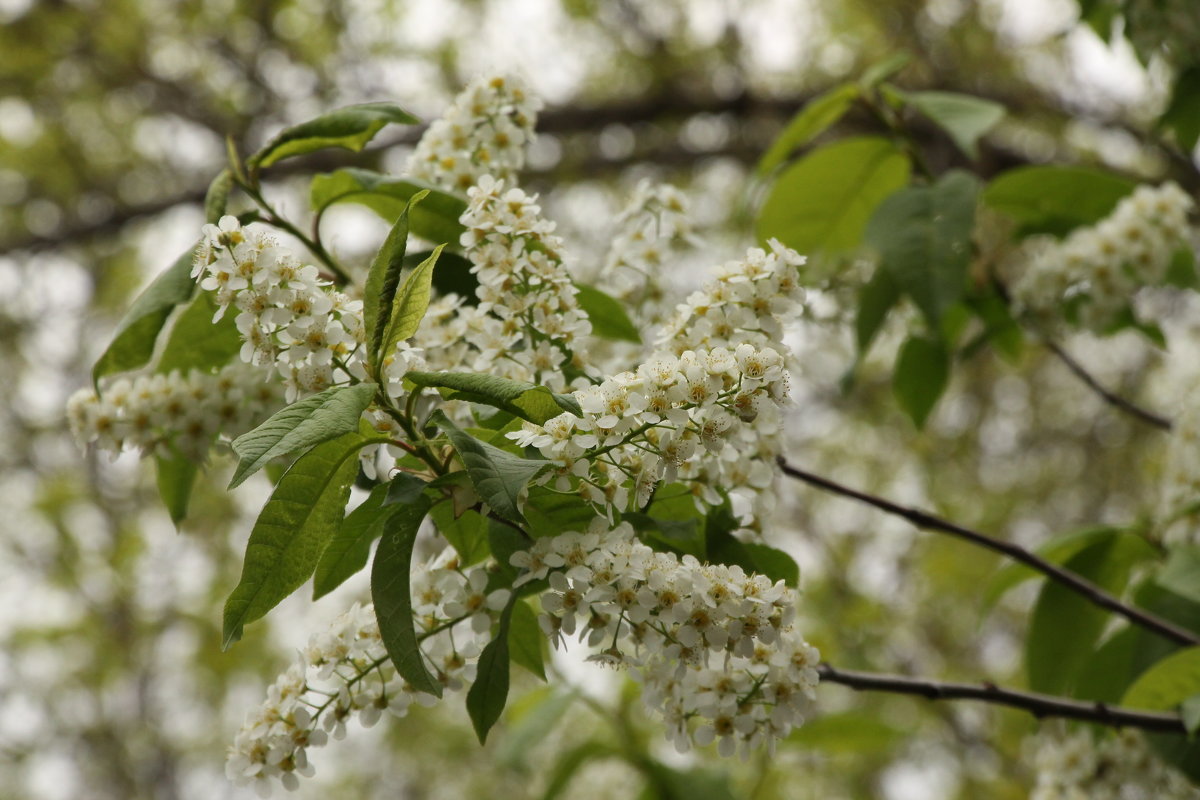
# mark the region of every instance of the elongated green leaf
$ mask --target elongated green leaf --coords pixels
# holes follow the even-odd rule
[[[1125,529],[1111,526],[1095,526],[1069,532],[1056,537],[1036,548],[1037,555],[1053,564],[1060,566],[1077,553],[1094,543],[1122,535],[1135,535],[1126,533]],[[983,609],[990,609],[1000,597],[1023,582],[1045,576],[1029,567],[1015,562],[1006,564],[995,573],[983,593]],[[1153,549],[1147,544],[1147,554],[1153,554]]]
[[[893,390],[902,408],[914,422],[918,429],[922,428],[930,413],[947,386],[950,372],[950,357],[943,344],[939,340],[923,337],[910,337],[902,346],[895,365],[893,377]]]
[[[910,160],[888,140],[875,137],[862,137],[843,140],[814,150],[782,171],[767,196],[756,223],[756,236],[763,242],[773,237],[802,253],[839,253],[853,250],[860,245],[867,221],[880,202],[907,183],[910,172]]]
[[[431,515],[440,533],[455,549],[463,566],[470,566],[481,561],[491,553],[488,542],[488,520],[474,510],[468,510],[456,519],[451,503],[441,503],[433,508]]]
[[[224,366],[238,353],[243,342],[234,320],[234,314],[228,312],[217,322],[212,321],[218,307],[209,292],[202,292],[179,314],[172,324],[154,372],[165,373],[177,370],[186,375],[192,368],[206,371]]]
[[[1035,691],[1060,694],[1073,692],[1082,667],[1089,661],[1093,647],[1108,619],[1107,614],[1080,595],[1056,582],[1047,581],[1043,586],[1032,613],[1026,643],[1025,659],[1030,688]],[[1133,565],[1129,556],[1131,550],[1135,552],[1142,546],[1128,535],[1102,539],[1084,548],[1065,562],[1065,568],[1087,578],[1108,591],[1119,594],[1124,587]]]
[[[561,691],[549,685],[524,693],[509,706],[510,724],[504,738],[497,747],[496,758],[500,764],[510,767],[521,768],[529,766],[538,744],[552,735],[566,712],[578,696],[574,691]],[[514,623],[519,610],[520,603],[514,613]]]
[[[1171,98],[1158,123],[1160,127],[1172,131],[1181,150],[1186,154],[1191,154],[1200,140],[1200,64],[1195,64],[1180,73],[1172,90]]]
[[[990,182],[980,195],[984,204],[1013,218],[1019,225],[1020,234],[1049,233],[1061,236],[1082,225],[1091,225],[1110,214],[1122,198],[1133,190],[1135,183],[1117,175],[1092,168],[1060,166],[1030,166],[1007,171]]]
[[[477,664],[476,679],[468,691],[466,706],[474,728],[481,744],[485,743],[488,733],[500,716],[506,704],[509,687],[509,631],[515,605],[520,601],[514,591],[501,614],[498,630],[481,654]]]
[[[592,521],[598,515],[593,505],[575,493],[565,494],[544,487],[536,486],[530,488],[524,509],[528,532],[535,537],[555,536],[566,531],[585,532]]]
[[[193,254],[190,249],[156,278],[135,300],[117,328],[112,341],[93,366],[93,381],[98,383],[99,379],[107,374],[135,369],[146,364],[152,357],[158,335],[175,307],[189,300],[196,286],[191,276]]]
[[[192,490],[200,468],[195,462],[178,455],[170,457],[155,456],[157,486],[161,498],[173,523],[177,528],[186,517]]]
[[[876,210],[866,227],[865,239],[880,252],[881,268],[887,271],[898,286],[913,299],[928,320],[931,330],[940,330],[942,316],[965,295],[978,183],[974,177],[962,171],[951,171],[932,186],[908,188],[889,196]]]
[[[758,175],[765,175],[784,162],[796,151],[802,148],[841,119],[859,97],[862,90],[855,84],[845,83],[834,87],[812,99],[795,115],[784,130],[775,140],[760,161],[756,169]]]
[[[705,520],[704,533],[707,561],[741,566],[746,572],[762,574],[774,581],[782,580],[793,588],[798,585],[799,569],[794,560],[781,550],[757,543],[744,543],[735,538],[731,533],[739,527],[738,520],[733,516],[730,502],[726,499],[724,504],[711,508]]]
[[[1167,563],[1156,578],[1158,584],[1180,596],[1200,604],[1200,546],[1192,545],[1177,545],[1171,549]]]
[[[860,292],[855,324],[856,339],[859,354],[864,356],[891,310],[899,300],[901,295],[899,287],[886,269],[878,269],[869,281],[865,284]]]
[[[233,185],[233,175],[230,169],[224,169],[214,178],[207,189],[204,206],[206,222],[215,224],[225,215],[229,196]]]
[[[495,512],[512,521],[520,521],[522,517],[518,505],[518,498],[530,480],[548,466],[550,462],[540,459],[527,459],[516,456],[480,441],[461,430],[443,412],[437,411],[431,418],[447,435],[462,461],[478,494]]]
[[[336,386],[296,402],[277,412],[253,430],[236,438],[231,446],[240,459],[229,486],[230,490],[239,485],[273,458],[311,447],[347,433],[357,431],[362,413],[370,403],[378,387],[372,383],[364,383],[351,386]]]
[[[412,549],[421,524],[430,506],[429,498],[422,496],[416,503],[396,508],[384,524],[384,533],[372,564],[371,583],[372,597],[383,643],[398,672],[409,683],[418,690],[441,697],[442,686],[427,670],[420,650],[412,613],[410,579]]]
[[[978,140],[1002,119],[1006,112],[1002,104],[965,94],[937,91],[903,93],[904,100],[947,132],[958,147],[971,159],[978,159]]]
[[[637,344],[641,344],[641,338],[636,327],[620,303],[609,295],[594,287],[578,284],[576,298],[582,310],[586,312],[592,324],[592,332],[594,336],[612,340],[628,341]]]
[[[381,102],[348,106],[329,112],[309,121],[283,130],[262,149],[247,161],[252,168],[264,168],[285,159],[327,148],[341,148],[358,152],[387,124],[418,124],[420,120],[397,106]]]
[[[597,740],[589,740],[578,746],[565,751],[557,760],[550,771],[541,800],[555,800],[562,796],[582,767],[590,761],[612,758],[624,759],[622,751],[611,745]]]
[[[863,73],[859,80],[859,84],[865,88],[872,88],[896,74],[911,62],[912,56],[903,50],[892,54],[869,66]]]
[[[425,481],[411,474],[399,472],[387,484],[387,492],[386,497],[383,501],[384,505],[401,504],[409,504],[415,502],[429,484]]]
[[[622,516],[622,520],[631,524],[637,532],[642,541],[655,550],[692,555],[699,559],[707,558],[703,531],[697,519],[680,520],[662,519],[638,512],[625,512]]]
[[[390,322],[395,298],[405,257],[409,228],[409,217],[415,205],[426,196],[428,192],[417,192],[407,203],[395,222],[372,262],[365,284],[363,314],[368,346],[369,374],[376,375],[376,357],[380,351],[385,333]]]
[[[364,568],[369,558],[371,543],[383,533],[384,523],[399,507],[383,505],[389,488],[389,484],[379,484],[371,492],[367,499],[347,515],[325,548],[315,568],[313,582],[313,600],[319,599],[341,585],[344,581]]]
[[[546,680],[543,658],[543,647],[546,640],[539,627],[535,613],[526,601],[520,601],[515,604],[508,637],[511,660],[531,672],[542,680]]]
[[[380,173],[358,168],[349,168],[315,176],[310,184],[310,201],[314,210],[320,212],[336,203],[351,202],[365,206],[390,224],[395,221],[412,196],[421,191],[430,191],[429,196],[421,206],[411,211],[410,232],[432,243],[457,243],[465,229],[458,220],[466,209],[466,202],[460,197],[414,181],[396,179]]]
[[[248,543],[240,581],[224,605],[223,646],[228,647],[240,638],[244,625],[261,617],[311,577],[327,543],[341,524],[351,485],[358,468],[356,452],[369,441],[355,431],[323,443],[296,460],[280,480],[254,526]]]
[[[1077,677],[1073,694],[1080,699],[1117,704],[1139,671],[1137,651],[1141,641],[1141,631],[1131,625],[1120,629],[1097,648],[1082,667]]]
[[[1174,653],[1158,662],[1140,675],[1121,700],[1121,704],[1128,707],[1158,710],[1172,709],[1190,697],[1200,692],[1200,647],[1191,647]]]
[[[459,399],[491,406],[538,424],[543,424],[548,420],[565,412],[581,415],[582,411],[573,396],[551,392],[548,388],[527,382],[513,380],[494,375],[480,373],[430,372],[408,372],[404,377],[420,387],[438,388],[446,399]]]
[[[465,305],[478,305],[479,300],[476,293],[479,283],[477,275],[472,271],[474,266],[471,261],[458,253],[444,250],[438,261],[438,268],[434,271],[432,285],[439,295],[443,296],[453,293],[462,298]],[[431,249],[407,255],[405,259],[405,266],[413,269],[432,254]]]
[[[438,245],[427,259],[409,273],[395,295],[391,312],[381,343],[376,363],[382,364],[398,343],[408,339],[415,334],[428,308],[432,292],[432,274],[444,245]]]

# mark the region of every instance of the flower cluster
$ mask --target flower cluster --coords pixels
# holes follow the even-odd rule
[[[244,341],[241,360],[258,365],[273,365],[284,380],[289,402],[303,393],[318,392],[336,384],[366,377],[362,344],[365,334],[361,302],[333,289],[314,265],[305,265],[268,234],[256,228],[243,228],[234,216],[225,216],[216,224],[204,225],[202,240],[195,253],[193,277],[200,279],[201,289],[214,292],[220,318],[230,306],[237,308],[236,325]],[[384,357],[382,381],[390,393],[398,396],[403,373],[423,365],[421,351],[401,341],[394,352]]]
[[[632,527],[626,522],[609,531],[602,518],[586,533],[569,532],[536,540],[530,550],[513,554],[511,563],[527,570],[518,583],[547,577],[551,588],[543,595],[540,625],[557,647],[572,635],[599,651],[589,658],[604,664],[631,667],[635,679],[642,684],[645,704],[665,717],[669,736],[680,751],[717,741],[720,754],[731,756],[740,744],[744,751],[760,746],[769,747],[803,722],[802,709],[817,687],[819,654],[793,627],[796,597],[782,581],[776,582],[733,566],[702,564],[693,557],[655,551],[635,539]]]
[[[1043,239],[1030,242],[1026,269],[1013,286],[1013,296],[1020,308],[1038,317],[1054,318],[1061,314],[1064,305],[1076,307],[1080,325],[1095,331],[1103,331],[1111,327],[1128,307],[1132,296],[1142,286],[1162,284],[1175,252],[1187,243],[1189,213],[1195,205],[1190,197],[1175,183],[1166,183],[1159,187],[1141,186],[1119,203],[1113,213],[1094,226],[1077,229],[1061,242]]]
[[[1037,772],[1037,782],[1030,800],[1125,800],[1135,798],[1154,798],[1158,800],[1200,800],[1200,791],[1181,774],[1157,758],[1149,749],[1142,735],[1135,731],[1125,730],[1098,742],[1085,730],[1063,739],[1042,736],[1035,738],[1034,759]]]
[[[694,237],[686,194],[670,184],[655,184],[643,179],[637,186],[626,206],[617,219],[610,247],[596,282],[599,286],[638,311],[638,318],[651,323],[661,323],[664,288],[658,278],[672,253],[686,246]]]
[[[253,784],[261,796],[268,796],[276,780],[289,790],[298,787],[298,776],[312,776],[306,749],[345,737],[347,721],[356,715],[363,727],[372,727],[384,711],[403,717],[413,703],[431,707],[437,698],[412,687],[395,671],[382,641],[372,605],[356,605],[337,619],[327,632],[313,636],[294,664],[276,680],[262,706],[249,714],[227,755],[226,773],[238,785]],[[486,591],[487,571],[482,567],[461,570],[450,549],[413,572],[411,585],[414,619],[426,667],[447,691],[459,691],[474,680],[477,659],[488,639],[491,624],[509,598],[509,590]]]
[[[722,451],[728,436],[741,425],[753,423],[766,408],[776,406],[786,398],[787,381],[781,354],[770,348],[761,350],[745,343],[732,351],[721,347],[676,355],[660,353],[633,372],[626,372],[574,392],[583,415],[566,412],[540,425],[529,423],[506,435],[522,447],[533,446],[556,465],[556,490],[576,490],[586,499],[608,510],[627,510],[631,498],[638,509],[649,503],[660,480],[675,481],[681,467],[698,453]]]
[[[125,447],[137,448],[147,455],[171,456],[176,453],[194,461],[203,461],[216,436],[220,433],[232,438],[252,428],[281,405],[282,398],[276,385],[263,382],[261,372],[238,364],[223,369],[215,374],[192,369],[186,376],[177,371],[171,373],[120,378],[108,383],[101,396],[91,388],[78,391],[68,400],[67,413],[70,429],[81,447],[94,443],[100,448],[115,454]]]
[[[524,166],[525,146],[532,139],[537,114],[541,106],[540,100],[528,94],[520,82],[512,78],[494,77],[475,81],[459,94],[443,117],[432,123],[419,142],[408,164],[407,171],[413,178],[453,190],[465,191],[486,174],[509,179]]]
[[[1200,499],[1200,409],[1197,405],[1198,396],[1194,393],[1175,419],[1175,424],[1168,445],[1162,484],[1161,506],[1164,518],[1169,523],[1164,537],[1170,544],[1189,544],[1200,545],[1200,526],[1196,525],[1194,519],[1175,519]]]
[[[479,282],[476,292],[480,304],[459,310],[467,325],[466,340],[478,351],[473,368],[479,372],[491,371],[509,378],[539,382],[558,390],[565,389],[564,367],[574,360],[573,343],[591,332],[591,324],[575,298],[577,292],[561,259],[562,240],[553,233],[555,224],[543,218],[535,197],[516,187],[505,189],[505,183],[486,175],[468,193],[469,205],[460,220],[467,229],[461,239]]]

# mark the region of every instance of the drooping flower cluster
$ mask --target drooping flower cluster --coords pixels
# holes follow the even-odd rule
[[[397,673],[383,645],[373,605],[356,605],[335,621],[328,631],[313,636],[294,664],[270,687],[265,703],[249,714],[227,755],[226,773],[238,785],[253,784],[261,796],[268,796],[276,781],[289,790],[298,787],[298,777],[314,774],[306,750],[345,736],[347,721],[356,716],[365,728],[374,725],[384,711],[403,717],[413,703],[431,707],[437,697],[417,690]],[[509,590],[486,591],[487,571],[483,566],[462,570],[450,550],[413,571],[411,588],[415,628],[421,641],[420,650],[427,669],[446,691],[460,691],[474,680],[477,658],[488,640],[491,624],[509,598]]]
[[[273,365],[284,380],[289,403],[303,393],[319,392],[334,385],[366,377],[362,344],[365,336],[361,300],[352,299],[321,278],[317,266],[305,265],[272,236],[256,227],[243,228],[234,216],[224,216],[217,225],[204,225],[202,242],[196,250],[193,272],[203,290],[215,292],[219,318],[231,306],[237,309],[236,323],[244,341],[241,360],[258,365]],[[421,351],[402,342],[382,360],[384,386],[392,395],[400,395],[402,374],[423,364]]]
[[[485,175],[468,193],[469,205],[460,220],[467,229],[461,240],[480,284],[476,289],[479,305],[460,309],[468,327],[465,338],[478,352],[472,369],[492,372],[514,379],[531,380],[561,391],[566,388],[565,367],[582,368],[571,348],[579,338],[591,332],[591,324],[575,298],[577,292],[562,262],[562,240],[553,233],[555,224],[542,217],[536,198],[515,187],[505,189],[505,183]]]
[[[506,435],[521,446],[533,446],[556,465],[556,490],[573,490],[611,515],[613,510],[628,510],[631,500],[637,509],[649,503],[660,480],[675,481],[681,467],[697,454],[722,450],[729,435],[741,425],[752,424],[766,408],[776,406],[786,398],[787,382],[782,356],[771,348],[761,350],[746,343],[731,351],[721,347],[673,355],[662,352],[631,372],[626,372],[574,392],[583,415],[566,412],[540,425],[529,423]]]
[[[674,186],[641,180],[617,220],[610,247],[596,281],[599,286],[628,306],[636,310],[639,319],[651,324],[661,324],[664,315],[663,302],[665,291],[660,279],[664,267],[673,253],[685,247],[694,237],[687,196]]]
[[[1074,308],[1081,326],[1101,332],[1111,327],[1128,307],[1133,294],[1142,287],[1162,284],[1175,252],[1188,242],[1188,215],[1194,207],[1193,201],[1177,184],[1169,182],[1158,187],[1141,186],[1119,203],[1113,213],[1093,226],[1077,229],[1061,242],[1046,238],[1030,241],[1026,269],[1011,289],[1019,308],[1035,316],[1052,319],[1060,317],[1066,305]]]
[[[1098,741],[1085,730],[1064,738],[1040,736],[1033,740],[1034,763],[1037,771],[1037,782],[1030,800],[1145,800],[1200,800],[1200,789],[1193,785],[1180,773],[1156,757],[1150,750],[1141,734],[1131,730],[1124,730]]]
[[[213,374],[192,369],[186,376],[177,371],[171,373],[119,378],[108,383],[100,396],[91,388],[78,391],[68,400],[67,415],[71,430],[81,447],[93,444],[114,454],[127,447],[139,449],[143,454],[170,457],[176,453],[196,462],[202,462],[219,433],[232,438],[252,428],[280,407],[282,398],[278,385],[263,382],[261,372],[237,363]]]
[[[541,101],[527,92],[521,82],[511,77],[493,77],[475,81],[457,96],[443,117],[433,122],[420,140],[407,166],[408,174],[418,180],[464,193],[486,173],[501,179],[513,177],[524,165],[526,144],[533,139],[537,114],[541,107]]]
[[[513,554],[511,564],[528,570],[518,582],[549,577],[550,588],[542,597],[541,627],[557,647],[573,635],[598,650],[590,659],[615,666],[628,666],[643,688],[643,702],[666,719],[669,737],[680,751],[717,741],[722,756],[761,746],[769,748],[803,722],[802,709],[815,692],[819,654],[793,627],[796,596],[782,581],[776,582],[733,566],[702,564],[693,557],[655,551],[636,540],[632,527],[626,522],[609,531],[602,518],[586,533],[569,532],[536,540],[530,550]]]

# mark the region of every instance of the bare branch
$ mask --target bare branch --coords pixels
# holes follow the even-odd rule
[[[1174,425],[1170,420],[1147,410],[1103,387],[1086,369],[1055,342],[1047,341],[1046,346],[1079,379],[1107,403],[1143,422],[1164,431],[1171,431]]]
[[[856,490],[790,465],[783,457],[779,457],[778,462],[783,472],[789,476],[829,492],[860,501],[906,520],[919,528],[948,534],[986,549],[1000,553],[1045,575],[1050,579],[1081,595],[1093,603],[1173,642],[1188,646],[1200,644],[1200,635],[1144,610],[1128,605],[1102,588],[1073,572],[1066,570],[1015,544],[997,539],[948,521],[923,511],[898,505],[880,497]]]
[[[1021,709],[1039,718],[1056,717],[1080,720],[1115,727],[1128,727],[1157,732],[1187,734],[1181,717],[1175,713],[1136,710],[1102,703],[1076,700],[1050,695],[1003,688],[990,683],[971,684],[938,681],[894,675],[837,669],[827,664],[816,667],[822,681],[844,685],[859,691],[874,691],[921,696],[931,700],[973,700]]]

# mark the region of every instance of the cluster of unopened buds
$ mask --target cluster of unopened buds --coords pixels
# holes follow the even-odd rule
[[[1191,784],[1185,776],[1165,763],[1151,752],[1142,734],[1136,731],[1126,730],[1098,739],[1088,731],[1057,737],[1042,734],[1029,741],[1038,778],[1030,800],[1188,800],[1200,800],[1200,789]]]
[[[786,398],[787,382],[781,354],[770,348],[760,350],[746,343],[731,351],[721,347],[676,355],[660,353],[633,372],[625,372],[575,392],[582,414],[566,412],[540,425],[529,423],[506,435],[522,447],[533,446],[556,465],[556,491],[577,490],[585,499],[607,509],[626,510],[630,499],[628,483],[633,480],[635,506],[644,508],[661,480],[674,481],[680,467],[702,448],[708,451],[719,450],[734,426],[754,423],[764,406],[779,404]]]
[[[125,448],[139,449],[143,454],[169,457],[179,455],[197,462],[203,461],[219,433],[232,438],[252,428],[280,407],[282,400],[278,385],[263,382],[261,371],[240,364],[227,367],[214,374],[197,370],[119,378],[106,382],[100,395],[91,389],[80,390],[70,398],[67,409],[69,425],[80,446],[94,445],[114,454]]]
[[[542,595],[539,623],[556,647],[573,635],[597,651],[589,659],[605,664],[630,667],[632,676],[642,684],[645,705],[665,717],[670,738],[681,752],[717,741],[722,756],[763,746],[769,748],[802,722],[804,705],[815,695],[819,654],[793,627],[796,596],[782,581],[774,582],[761,575],[745,573],[740,567],[700,563],[696,558],[655,551],[637,540],[628,522],[611,529],[599,518],[587,533],[570,532],[536,540],[530,549],[513,554],[510,563],[526,570],[516,583],[548,578],[550,589]]]
[[[1169,182],[1158,187],[1142,186],[1120,201],[1113,213],[1093,226],[1076,229],[1062,242],[1046,238],[1032,240],[1027,249],[1028,260],[1024,272],[1011,289],[1019,307],[1036,316],[1054,318],[1061,314],[1064,304],[1076,304],[1080,325],[1101,332],[1112,326],[1129,305],[1132,295],[1141,287],[1163,284],[1175,253],[1189,241],[1188,215],[1194,208],[1193,200],[1177,185]]]
[[[325,632],[313,636],[294,664],[274,682],[264,703],[248,715],[227,756],[226,773],[238,785],[252,784],[261,796],[268,796],[276,783],[291,791],[299,786],[299,778],[314,774],[306,750],[346,736],[346,722],[355,716],[364,727],[374,726],[384,711],[403,717],[412,705],[433,706],[437,697],[417,690],[398,675],[383,645],[373,606],[356,604]],[[426,668],[446,691],[460,691],[474,680],[477,659],[488,639],[491,626],[510,596],[506,588],[487,592],[487,570],[481,566],[461,570],[452,551],[448,550],[413,572],[411,585],[414,622]]]
[[[541,101],[528,93],[520,81],[511,77],[492,77],[475,81],[456,97],[453,103],[441,118],[433,122],[422,137],[409,161],[407,171],[413,178],[456,191],[464,191],[475,184],[483,174],[490,174],[501,178],[511,176],[524,165],[526,146],[533,137],[537,114],[541,107]]]

